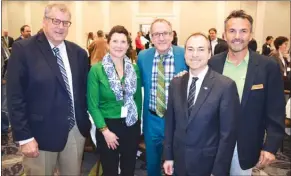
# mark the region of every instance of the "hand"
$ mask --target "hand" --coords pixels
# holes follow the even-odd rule
[[[163,165],[164,171],[167,175],[173,175],[173,169],[174,161],[172,160],[166,160]]]
[[[27,143],[20,146],[21,151],[24,156],[32,158],[35,158],[39,156],[39,153],[38,144],[34,138],[33,140]]]
[[[119,144],[117,140],[118,139],[120,139],[115,135],[116,134],[112,132],[108,129],[102,132],[104,137],[109,149],[113,149],[113,150],[117,149],[117,147]]]
[[[181,77],[187,73],[189,72],[185,70],[184,70],[180,72],[176,75],[173,77]]]
[[[275,159],[275,155],[269,152],[265,151],[261,151],[259,160],[256,166],[259,168],[265,167],[266,166],[273,162],[276,158]]]

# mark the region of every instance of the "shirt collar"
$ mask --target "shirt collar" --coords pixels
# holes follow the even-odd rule
[[[198,80],[203,80],[207,73],[209,68],[208,65],[197,75],[199,76],[194,76],[190,71],[189,69],[189,79],[192,79],[194,77],[198,77]]]
[[[170,48],[167,54],[166,55],[170,56],[165,58],[170,58],[168,57],[173,56],[173,47],[170,47]],[[156,49],[154,57],[156,58],[160,56],[160,55]]]
[[[243,61],[243,63],[244,61],[247,65],[249,61],[249,51],[247,51],[247,53],[244,58]],[[227,54],[226,62],[231,63],[233,63],[229,61],[229,55]]]
[[[60,49],[64,48],[65,46],[65,44],[63,40],[58,46],[56,46],[53,44],[48,40],[49,43],[52,50],[55,46],[56,47]]]
[[[217,38],[211,41],[212,42],[217,42],[219,40]]]

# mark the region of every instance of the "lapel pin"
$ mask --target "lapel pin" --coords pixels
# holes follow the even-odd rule
[[[206,90],[209,88],[207,87],[202,87]]]

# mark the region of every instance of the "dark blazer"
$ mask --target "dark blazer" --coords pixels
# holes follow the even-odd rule
[[[214,47],[214,51],[213,51],[215,55],[215,49],[217,46],[221,46],[221,44],[225,44],[226,42],[226,41],[220,38],[217,38],[217,42],[218,42],[216,46]],[[210,44],[211,48],[210,46],[211,50],[211,54],[212,52],[211,40],[209,38]],[[217,50],[217,52],[218,52],[218,51]]]
[[[20,35],[19,37],[15,39],[15,42],[20,41],[23,39]]]
[[[56,59],[44,33],[40,33],[26,40],[15,42],[13,46],[13,51],[9,60],[8,69],[7,93],[8,99],[8,106],[12,129],[15,141],[25,140],[34,137],[38,143],[39,149],[47,151],[58,152],[62,151],[67,141],[69,130],[69,123],[67,118],[69,113],[68,106],[69,96]],[[72,75],[74,100],[76,123],[80,132],[84,136],[88,136],[91,125],[87,114],[86,91],[88,65],[87,52],[72,42],[65,41],[66,48],[70,64]]]
[[[11,48],[14,42],[14,39],[12,37],[8,36],[8,48]],[[0,37],[3,39],[1,40],[4,40],[4,36]]]
[[[224,76],[213,71],[209,68],[201,86],[198,96],[191,114],[188,114],[187,95],[187,88],[189,76],[188,73],[181,77],[174,78],[170,84],[168,105],[165,117],[165,133],[164,154],[165,160],[174,160],[174,172],[179,176],[209,176],[212,174],[216,176],[224,176],[229,175],[230,167],[236,140],[237,118],[237,114],[239,110],[239,98],[235,82]]]
[[[248,48],[251,49],[251,50],[256,52],[257,50],[257,43],[255,39],[252,39],[248,44]]]
[[[266,43],[264,45],[263,43],[262,50],[262,55],[269,56],[271,52],[271,47],[270,49],[271,46]]]
[[[260,151],[263,150],[270,152],[274,154],[278,151],[285,133],[284,129],[285,127],[284,123],[285,113],[285,101],[283,87],[283,82],[279,66],[275,61],[257,53],[249,50],[249,61],[241,103],[241,113],[239,118],[239,122],[237,144],[240,165],[242,169],[248,169],[255,166],[258,161],[260,155]],[[209,66],[222,75],[227,55],[227,52],[226,52],[213,56],[209,61]],[[255,85],[261,85],[259,89],[251,89]],[[265,143],[264,141],[265,129],[267,134]]]
[[[224,52],[228,50],[228,45],[226,41],[222,40],[215,46],[214,51],[214,55]]]

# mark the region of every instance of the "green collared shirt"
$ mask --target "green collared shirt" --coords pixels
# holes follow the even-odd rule
[[[224,75],[230,78],[234,81],[235,81],[237,87],[240,100],[241,102],[242,98],[243,92],[246,76],[248,66],[249,58],[249,53],[248,51],[245,57],[240,64],[236,66],[236,65],[231,62],[228,57],[228,54],[226,60],[226,61],[224,65],[223,74]]]
[[[124,104],[123,100],[117,101],[114,93],[110,86],[109,81],[101,61],[92,66],[88,75],[87,90],[87,96],[88,110],[97,128],[102,128],[106,126],[104,118],[112,119],[116,119],[120,118],[121,114],[121,108]],[[138,113],[138,118],[141,119],[142,102],[141,81],[140,77],[140,73],[137,65],[133,65],[137,76],[137,87],[136,92],[134,95],[134,100],[136,104]],[[124,83],[124,78],[120,80]]]

